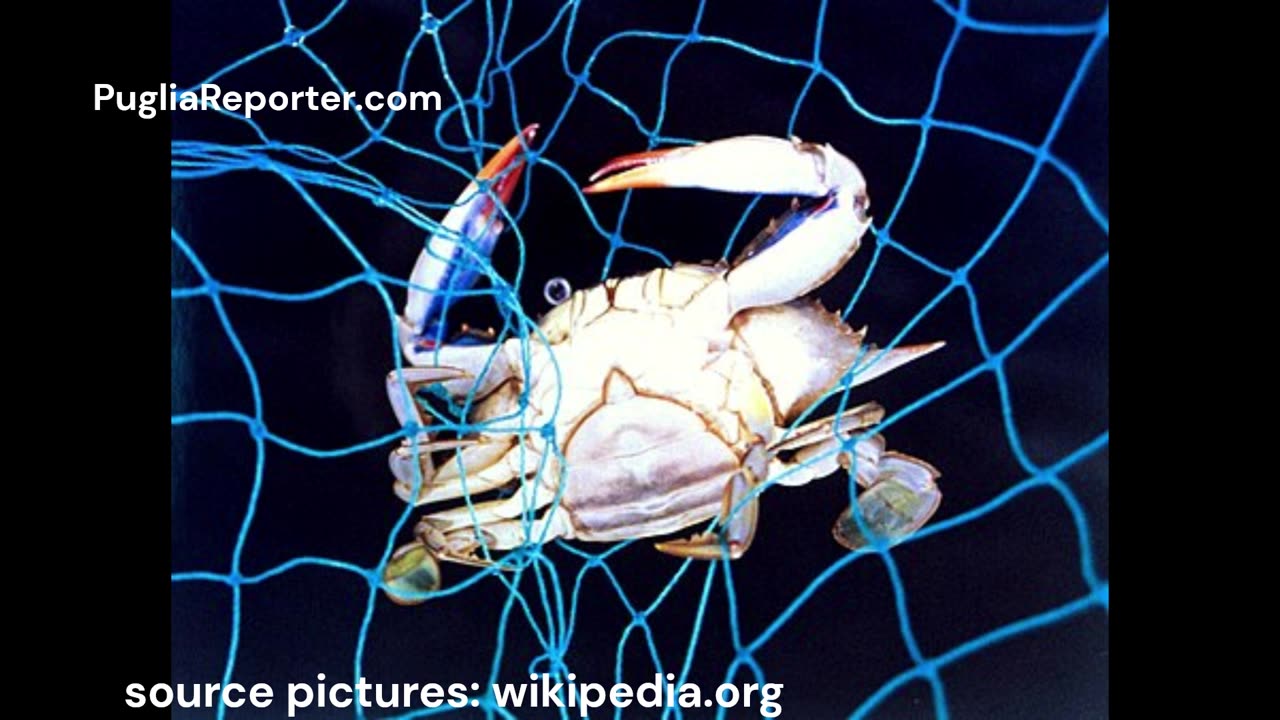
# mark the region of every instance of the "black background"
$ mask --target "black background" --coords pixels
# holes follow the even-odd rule
[[[1083,595],[1078,546],[1064,502],[1041,488],[974,523],[895,550],[915,633],[926,656]],[[228,311],[261,376],[267,426],[279,435],[316,448],[343,447],[395,429],[381,386],[391,358],[383,309],[370,288],[358,286],[324,300],[298,305],[226,298]],[[908,664],[883,563],[868,557],[834,576],[758,656],[793,717],[843,717]],[[357,271],[348,253],[278,176],[245,172],[173,186],[173,221],[219,281],[280,290],[309,290]],[[375,562],[399,513],[381,449],[320,461],[269,446],[265,482],[242,565],[249,576],[300,555],[328,556],[367,566]],[[1107,291],[1104,273],[1068,303],[1007,365],[1020,439],[1035,461],[1050,463],[1107,428]],[[1105,714],[1106,616],[1095,611],[987,650],[941,671],[956,717],[1095,717]],[[236,679],[276,683],[348,674],[368,590],[354,575],[304,568],[246,589]],[[1108,248],[1063,177],[1046,169],[1010,225],[972,275],[991,346],[1006,344],[1044,304]],[[894,239],[948,267],[963,262],[986,239],[1031,168],[1030,157],[971,136],[935,130],[917,181],[892,228]],[[840,3],[828,9],[821,60],[867,109],[895,118],[922,114],[952,22],[941,9],[922,3]],[[1025,38],[968,33],[959,41],[936,113],[1039,143],[1089,38]],[[379,598],[363,670],[378,681],[484,680],[489,672],[503,588],[489,581],[460,595],[407,610]],[[173,430],[172,569],[226,571],[252,480],[252,443],[242,426],[205,425]],[[1004,433],[994,378],[986,374],[895,424],[888,441],[939,466],[945,497],[939,520],[980,505],[1022,479]],[[671,74],[665,135],[706,139],[748,132],[782,133],[806,75],[728,49],[698,44],[683,51]],[[827,536],[830,522],[845,503],[843,483],[833,480],[767,494],[755,546],[733,569],[742,628],[752,638],[842,552]],[[522,296],[531,315],[545,310],[541,282],[558,274],[580,288],[598,279],[608,245],[589,225],[571,184],[545,167],[534,167],[517,204],[528,252]],[[816,83],[794,128],[804,138],[831,142],[859,163],[869,180],[874,213],[882,222],[895,204],[919,140],[918,127],[886,127],[859,116],[823,81]],[[251,410],[246,379],[205,300],[175,302],[173,411]],[[389,4],[348,8],[307,45],[330,64],[350,90],[393,89],[418,13]],[[628,240],[686,260],[717,256],[747,201],[708,193],[667,191],[635,195],[622,232]],[[183,3],[173,9],[173,80],[185,86],[278,37],[284,28],[275,8],[205,8]],[[922,320],[907,340],[947,339],[947,350],[860,391],[893,410],[944,384],[980,360],[963,295],[953,294]],[[220,679],[230,627],[229,592],[220,585],[193,583],[172,586],[174,682]],[[486,117],[486,141],[501,144],[519,124],[556,119],[572,87],[560,64],[563,27],[515,68],[517,120],[502,79]],[[579,181],[609,156],[644,147],[645,139],[625,116],[598,98],[580,94],[545,153]],[[947,283],[901,255],[886,249],[851,320],[885,343]],[[817,6],[791,2],[785,10],[719,3],[708,8],[700,30],[794,58],[810,56]],[[1076,169],[1105,210],[1107,194],[1107,52],[1101,51],[1053,150]],[[316,188],[314,195],[376,267],[396,276],[407,272],[423,238],[403,220],[359,198]],[[581,677],[610,681],[618,639],[629,618],[604,576],[594,571],[584,578],[569,661]],[[590,78],[652,122],[671,43],[631,39],[605,49]],[[575,71],[603,38],[625,28],[687,33],[697,5],[623,3],[580,9],[568,55]],[[450,201],[462,186],[456,175],[413,155],[376,146],[354,160],[397,191],[423,199]],[[271,138],[343,152],[367,136],[352,117],[339,113],[269,113],[259,118]],[[220,81],[225,89],[327,88],[326,78],[297,50],[279,50]],[[665,670],[678,668],[701,587],[701,570],[684,578],[650,622]],[[1107,460],[1105,451],[1064,475],[1089,515],[1094,561],[1107,577]],[[609,563],[631,600],[645,606],[678,566],[637,542]],[[716,584],[690,680],[712,686],[732,657],[722,585]],[[472,6],[441,34],[451,72],[469,91],[484,47],[484,13]],[[189,114],[174,117],[174,137],[252,143],[244,127],[223,118]],[[409,145],[440,153],[434,112],[397,116],[387,134]],[[520,5],[510,23],[506,56],[542,33],[555,9]],[[518,621],[510,627],[501,679],[519,680],[539,649]],[[931,717],[928,687],[916,681],[894,695],[875,716]],[[972,9],[982,19],[1089,21],[1100,7],[1063,8],[1050,17],[985,3]],[[870,246],[819,293],[829,306],[844,306],[867,269]],[[429,42],[416,51],[405,88],[445,90]],[[641,638],[634,635],[624,654],[627,679],[637,683],[653,673]],[[650,268],[654,257],[624,250],[614,258],[613,275]],[[490,304],[471,300],[454,310],[479,325],[499,322]],[[581,562],[556,547],[547,549],[568,589]],[[291,3],[295,26],[311,26],[329,7]],[[745,227],[748,236],[786,201],[766,198]],[[612,227],[620,198],[590,200],[603,225]],[[515,242],[508,234],[495,257],[498,268],[516,268]],[[175,260],[173,285],[189,284],[191,270]],[[454,121],[439,131],[453,145],[465,139]],[[470,572],[450,565],[446,583]]]

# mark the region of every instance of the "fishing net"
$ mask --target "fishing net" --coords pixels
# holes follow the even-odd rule
[[[678,3],[282,2],[239,8],[174,5],[174,78],[180,89],[215,82],[225,90],[439,91],[441,111],[175,112],[172,150],[173,498],[173,681],[350,682],[527,682],[530,672],[634,684],[671,672],[677,683],[780,682],[792,717],[1094,717],[1106,714],[1107,584],[1107,7],[1086,2],[1043,8],[993,2]],[[391,549],[408,540],[419,512],[394,499],[385,456],[404,436],[385,401],[384,374],[402,365],[393,328],[414,258],[471,175],[495,149],[532,121],[542,127],[510,210],[514,220],[474,289],[453,299],[448,318],[530,341],[547,281],[561,277],[576,288],[676,261],[730,257],[788,201],[681,190],[587,199],[579,190],[590,170],[619,153],[756,132],[830,143],[857,162],[869,180],[875,224],[858,256],[816,294],[882,345],[946,339],[947,349],[859,389],[837,388],[816,413],[875,398],[890,410],[878,429],[894,447],[940,467],[944,504],[930,524],[898,546],[849,553],[830,541],[829,526],[853,490],[843,472],[801,488],[770,487],[761,499],[761,528],[742,560],[686,563],[654,552],[648,540],[602,545],[558,541],[520,551],[508,570],[444,567],[444,587],[422,606],[393,606],[379,588]],[[557,713],[499,708],[480,692],[478,707],[406,710],[309,708],[307,717],[419,716],[439,712],[510,717]],[[747,711],[669,708],[663,717],[738,716]],[[446,435],[464,421],[444,413],[432,429]],[[645,717],[635,708],[595,710],[594,716]]]

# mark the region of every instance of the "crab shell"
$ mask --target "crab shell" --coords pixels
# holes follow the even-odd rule
[[[731,316],[726,311],[725,267],[680,265],[578,291],[539,324],[548,343],[531,343],[527,379],[504,383],[472,413],[474,422],[491,421],[518,408],[520,392],[528,385],[528,410],[522,422],[532,428],[553,422],[564,467],[550,454],[543,433],[526,434],[527,460],[550,456],[553,464],[542,476],[565,485],[559,502],[573,530],[565,537],[604,541],[669,534],[717,516],[728,481],[747,461],[752,448],[774,444],[794,418],[841,377],[859,355],[861,336],[814,301],[799,300],[782,305],[752,308]],[[511,339],[500,347],[505,367],[522,369],[520,341]]]

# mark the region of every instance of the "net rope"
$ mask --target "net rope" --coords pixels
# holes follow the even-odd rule
[[[633,619],[619,637],[615,681],[623,681],[623,649],[634,635],[641,636],[658,673],[675,672],[678,685],[689,675],[717,577],[724,585],[734,656],[723,676],[728,683],[744,672],[764,683],[767,676],[756,655],[823,586],[855,562],[882,562],[892,585],[900,636],[912,663],[851,709],[851,718],[865,717],[905,684],[920,679],[929,685],[937,718],[949,718],[947,691],[940,670],[986,648],[1091,611],[1108,613],[1110,585],[1095,571],[1088,518],[1076,493],[1063,479],[1063,473],[1108,447],[1106,431],[1051,463],[1036,463],[1024,447],[1015,417],[1006,364],[1062,306],[1109,267],[1106,251],[1053,297],[1011,341],[997,348],[989,342],[970,272],[996,244],[1042,174],[1055,173],[1068,180],[1081,206],[1105,236],[1109,218],[1075,169],[1053,152],[1054,142],[1089,70],[1109,39],[1108,13],[1082,24],[1017,24],[983,20],[970,15],[967,1],[934,3],[954,24],[935,75],[927,110],[919,117],[886,117],[869,110],[822,61],[827,2],[820,4],[810,57],[783,56],[700,30],[704,0],[685,34],[632,29],[614,33],[592,48],[584,64],[574,67],[568,49],[582,1],[565,0],[544,32],[526,48],[507,47],[504,41],[512,8],[466,0],[439,15],[423,0],[419,30],[406,50],[397,89],[404,91],[405,71],[415,53],[434,53],[447,81],[446,106],[436,130],[440,146],[454,151],[438,130],[450,122],[462,126],[477,167],[518,127],[497,119],[520,118],[513,89],[510,107],[493,107],[493,83],[514,83],[511,73],[537,47],[560,39],[563,73],[574,85],[559,117],[546,123],[526,162],[550,169],[572,188],[579,184],[555,159],[557,129],[572,105],[584,94],[599,97],[626,115],[651,147],[694,140],[663,135],[673,63],[688,46],[702,43],[722,46],[758,59],[805,70],[809,76],[794,103],[786,134],[791,134],[806,97],[818,82],[834,88],[853,111],[878,124],[919,127],[919,143],[907,178],[883,223],[873,227],[871,264],[841,314],[848,318],[885,253],[899,254],[948,282],[888,344],[891,348],[946,298],[959,293],[967,302],[982,361],[886,417],[876,430],[882,430],[981,376],[993,376],[999,393],[1005,436],[1024,477],[981,506],[934,521],[903,542],[912,543],[975,522],[1036,488],[1051,488],[1070,511],[1078,542],[1079,574],[1087,591],[1067,603],[989,630],[938,654],[925,655],[914,633],[894,549],[879,544],[843,556],[810,581],[768,625],[754,632],[740,626],[732,564],[683,561],[662,592],[643,606],[628,596],[609,562],[628,543],[600,546],[555,541],[564,556],[580,557],[582,565],[567,583],[540,545],[511,552],[503,563],[515,572],[490,569],[452,575],[438,596],[472,592],[481,583],[501,582],[509,591],[496,635],[491,681],[498,681],[508,623],[522,617],[544,647],[542,656],[529,659],[529,670],[566,674],[584,575],[602,572]],[[244,171],[270,173],[288,185],[359,264],[360,271],[327,286],[301,293],[221,283],[175,226],[171,231],[172,247],[192,266],[200,282],[171,288],[176,313],[184,302],[209,302],[244,371],[252,396],[252,413],[212,410],[173,414],[173,427],[211,423],[239,423],[251,437],[256,455],[251,489],[227,569],[174,571],[171,582],[225,585],[230,594],[231,626],[222,683],[235,679],[241,643],[242,595],[247,587],[276,581],[301,567],[327,567],[368,586],[368,599],[353,637],[352,676],[365,676],[367,636],[378,605],[383,567],[419,511],[408,505],[388,534],[382,554],[363,565],[326,557],[299,556],[255,574],[243,574],[245,548],[264,483],[265,452],[269,444],[315,458],[331,458],[391,446],[416,434],[412,426],[340,448],[315,448],[273,433],[265,420],[260,376],[224,306],[224,297],[243,297],[272,302],[307,303],[363,283],[377,292],[386,310],[389,350],[398,369],[403,367],[396,337],[397,300],[408,286],[404,277],[378,269],[311,191],[318,186],[355,195],[431,234],[449,202],[428,201],[401,194],[352,162],[377,144],[466,179],[475,172],[442,154],[400,142],[387,131],[399,113],[389,112],[376,122],[363,112],[356,113],[368,136],[363,142],[342,152],[273,140],[257,121],[222,111],[252,130],[259,141],[235,145],[180,138],[172,142],[172,179],[191,181]],[[1011,204],[976,252],[959,267],[945,267],[916,251],[892,232],[934,133],[962,133],[1027,155],[1033,162]],[[1079,36],[1090,39],[1044,138],[1028,140],[934,115],[960,37],[973,33],[1036,36]],[[647,119],[589,76],[592,67],[611,45],[625,38],[648,43],[667,58],[656,116]],[[287,0],[280,0],[282,38],[225,66],[198,82],[211,83],[272,53],[299,53],[316,65],[339,92],[348,90],[332,65],[307,42],[357,9],[343,0],[313,26],[295,27]],[[686,653],[674,667],[659,657],[650,617],[679,582],[696,582],[701,573],[701,593]],[[484,11],[490,36],[471,91],[446,58],[451,24],[460,13]],[[510,278],[482,259],[478,268],[488,281],[460,294],[487,295],[513,313],[502,334],[537,343],[536,320],[525,313],[520,297],[522,267]],[[642,251],[669,263],[661,252],[624,239],[622,229],[630,205],[625,200],[615,228],[604,227],[580,194],[582,210],[609,248],[599,277],[609,277],[618,250]],[[499,418],[497,428],[438,415],[430,432],[544,432],[544,428],[520,428]],[[525,243],[516,211],[503,242]],[[481,695],[480,707],[490,716],[517,717]],[[446,705],[401,713],[406,718],[453,711]],[[752,200],[725,248],[726,256],[756,203]],[[843,411],[849,392],[848,380],[836,390]],[[683,717],[681,709],[671,708],[663,717]],[[350,713],[364,718],[365,710],[355,703]]]

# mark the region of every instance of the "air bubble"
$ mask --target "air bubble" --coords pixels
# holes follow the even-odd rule
[[[562,277],[555,277],[548,281],[544,286],[544,298],[552,305],[559,305],[569,298],[572,293],[572,288],[568,281]]]

